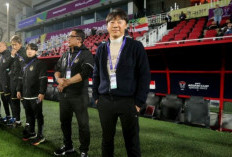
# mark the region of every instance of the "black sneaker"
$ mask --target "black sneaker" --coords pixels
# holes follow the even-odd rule
[[[1,115],[0,116],[0,122],[3,122],[3,119]]]
[[[9,123],[7,122],[12,118],[9,116],[5,116],[7,117],[3,118],[3,123],[5,124]]]
[[[75,151],[73,147],[66,147],[65,145],[55,151],[54,154],[54,155],[58,156],[62,156],[68,154],[69,153],[73,153]]]
[[[11,118],[7,120],[7,125],[9,126],[13,126],[15,122],[15,118]]]
[[[23,136],[23,141],[27,141],[33,139],[34,139],[38,136],[37,135],[34,131],[34,133],[28,133]]]
[[[38,136],[34,139],[33,140],[31,143],[31,144],[36,146],[45,141],[45,140],[44,136],[40,135],[41,136]]]
[[[23,132],[23,137],[28,134],[29,134],[29,127],[30,129],[29,123],[27,126],[27,123],[24,127]]]
[[[84,152],[81,152],[81,156],[79,157],[88,157],[88,154]]]

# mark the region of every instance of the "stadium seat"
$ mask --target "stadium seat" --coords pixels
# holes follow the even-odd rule
[[[176,96],[178,95],[171,94],[169,95],[165,95],[167,96],[163,97],[160,104],[161,108],[161,118],[162,120],[177,121],[179,120],[179,116],[181,112],[181,107],[182,109],[183,104],[181,99]]]
[[[155,95],[155,93],[151,92],[147,94],[149,95],[148,96],[146,102],[146,103],[141,109],[140,114],[144,116],[145,117],[153,118],[154,116],[157,117],[158,115],[159,106],[161,98],[160,97]]]
[[[47,87],[47,89],[45,95],[45,99],[49,100],[53,100],[54,92],[54,88],[52,84],[48,84]]]
[[[184,110],[185,123],[188,124],[194,125],[198,125],[203,126],[209,128],[210,124],[209,101],[203,99],[205,98],[198,96],[191,96],[190,98],[185,101]]]

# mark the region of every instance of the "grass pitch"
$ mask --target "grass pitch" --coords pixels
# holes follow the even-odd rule
[[[232,157],[232,134],[227,132],[219,132],[208,129],[195,127],[150,119],[140,117],[139,121],[140,125],[140,136],[142,157]],[[59,107],[58,102],[48,101],[44,101],[43,110],[45,123],[44,128],[44,135],[47,141],[37,146],[33,146],[28,142],[22,141],[22,132],[23,128],[10,128],[0,124],[0,157],[48,157],[53,156],[53,151],[62,145],[62,133],[60,128],[59,113]],[[89,157],[101,157],[101,128],[97,109],[89,108],[90,126],[91,139],[90,146]],[[126,157],[126,151],[124,146],[124,142],[121,130],[120,120],[118,121],[115,139],[115,157]],[[75,116],[73,119],[73,134],[72,138],[74,143],[74,146],[77,152],[67,156],[79,156],[78,146],[79,148],[78,133],[78,128]],[[22,107],[21,115],[23,123],[25,121],[24,110]]]

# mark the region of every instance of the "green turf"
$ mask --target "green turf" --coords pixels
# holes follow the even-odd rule
[[[140,136],[142,156],[145,157],[199,157],[232,157],[232,134],[227,132],[219,132],[207,129],[161,121],[144,118],[140,117],[139,124],[140,122]],[[59,107],[57,102],[45,101],[43,108],[45,120],[45,127],[44,134],[47,140],[46,142],[38,146],[33,146],[28,143],[21,140],[21,134],[22,128],[8,128],[0,124],[0,157],[46,157],[53,156],[54,149],[62,145],[62,136],[59,119]],[[101,157],[101,129],[97,109],[89,108],[91,138],[89,157]],[[126,157],[126,152],[122,135],[120,123],[117,123],[117,130],[115,138],[115,157]],[[78,138],[77,125],[75,118],[73,118],[73,138],[75,149],[78,150],[79,144]],[[22,110],[22,118],[24,121],[24,110]],[[76,153],[69,156],[80,156]]]

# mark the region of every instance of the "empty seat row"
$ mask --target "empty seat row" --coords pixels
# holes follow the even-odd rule
[[[193,125],[203,126],[204,127],[209,128],[210,124],[209,100],[204,100],[204,98],[199,96],[192,96],[188,99],[183,99],[176,96],[178,95],[171,94],[167,95],[164,97],[155,96],[155,94],[153,93],[149,93],[147,98],[146,105],[142,108],[140,113],[145,117],[147,117],[159,119],[167,121],[180,122],[182,122],[186,124]]]

